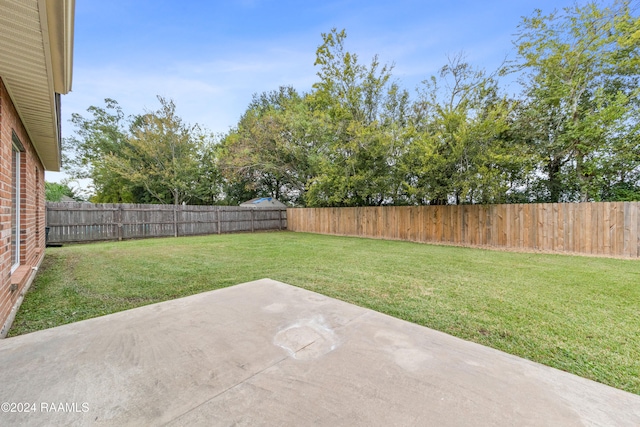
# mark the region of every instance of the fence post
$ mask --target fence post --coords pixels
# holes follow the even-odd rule
[[[198,228],[198,233],[204,230],[203,234],[222,234],[223,224],[228,223],[227,230],[232,230],[257,232],[265,229],[266,225],[261,225],[260,221],[268,221],[269,230],[285,230],[286,209],[267,208],[263,214],[257,215],[253,209],[218,206],[210,206],[196,211],[207,212],[206,220],[194,219],[187,208],[170,204],[160,205],[136,204],[96,204],[89,207],[74,205],[50,203],[46,209],[46,224],[50,229],[48,243],[55,243],[108,240],[122,241],[128,238],[170,236],[172,230],[174,237],[186,236],[191,232],[189,227]],[[267,214],[269,210],[278,211],[278,218]],[[251,217],[246,218],[247,209]],[[278,219],[278,229],[274,222]],[[207,223],[203,228],[199,228],[203,223]],[[186,226],[180,231],[181,224]],[[213,229],[217,223],[217,231]],[[168,229],[173,225],[173,230]]]
[[[173,213],[174,231],[174,237],[178,237],[178,233],[177,214],[177,205],[174,204],[173,207]]]
[[[123,236],[123,230],[122,217],[123,207],[121,203],[118,207],[117,214],[117,220],[118,236],[118,240],[122,242]]]

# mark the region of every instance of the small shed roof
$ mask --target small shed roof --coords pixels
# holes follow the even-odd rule
[[[240,204],[241,207],[264,208],[286,208],[286,205],[285,205],[276,199],[271,197],[264,197],[262,198],[257,198],[244,202]]]

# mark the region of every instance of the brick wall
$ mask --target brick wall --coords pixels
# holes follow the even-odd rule
[[[45,237],[44,228],[45,224],[44,168],[17,113],[14,105],[0,77],[0,332],[30,277],[33,267],[37,266],[44,255]],[[11,275],[11,180],[12,136],[14,131],[25,150],[21,154],[21,171],[20,194],[21,211],[20,220],[20,268]],[[17,289],[12,290],[12,284],[17,285]]]

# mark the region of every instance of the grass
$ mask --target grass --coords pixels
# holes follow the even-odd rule
[[[17,335],[148,304],[267,277],[317,292],[451,334],[640,395],[640,261],[630,260],[503,252],[402,242],[282,232],[145,240],[71,246],[48,249],[44,263],[16,318],[10,336]]]

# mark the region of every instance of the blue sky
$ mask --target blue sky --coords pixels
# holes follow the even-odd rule
[[[574,4],[569,0],[487,0],[483,1],[345,0],[338,1],[236,0],[171,0],[76,0],[73,92],[63,97],[63,136],[72,135],[73,127],[68,121],[72,113],[84,113],[90,105],[101,105],[106,97],[116,99],[129,115],[158,107],[157,94],[176,101],[178,114],[188,123],[198,123],[216,133],[226,132],[235,125],[254,94],[276,89],[282,85],[290,85],[301,91],[308,91],[316,80],[315,51],[321,43],[321,34],[334,27],[347,30],[346,48],[367,64],[376,53],[381,62],[395,64],[394,78],[412,93],[417,86],[446,63],[448,55],[464,52],[469,63],[489,71],[497,68],[505,57],[516,58],[512,42],[522,16],[530,16],[536,7],[548,12]],[[57,173],[47,173],[47,181],[59,181],[64,175]]]

